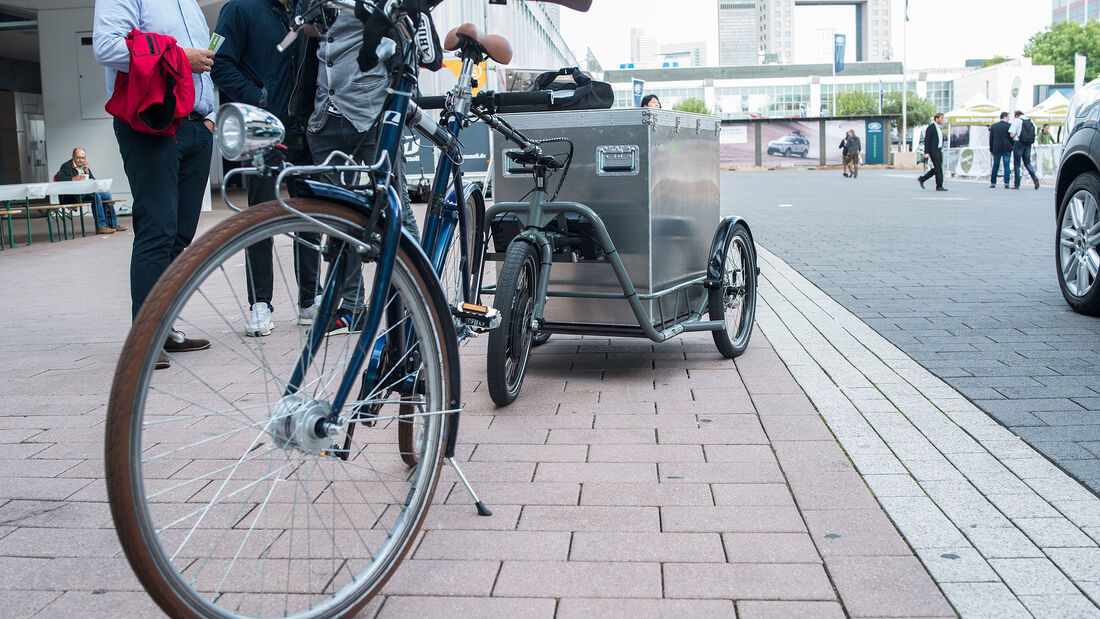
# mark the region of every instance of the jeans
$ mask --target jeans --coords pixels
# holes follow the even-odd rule
[[[272,309],[274,275],[273,262],[273,243],[271,239],[266,239],[246,248],[246,273],[249,305],[265,301]],[[295,241],[294,246],[294,264],[295,276],[298,286],[298,304],[300,308],[311,307],[320,291],[319,280],[320,255],[316,250]],[[250,176],[246,180],[249,206],[275,200],[276,192],[273,177]],[[287,152],[287,161],[295,165],[312,164],[309,153],[303,148]],[[320,233],[300,233],[300,237],[305,241],[320,245]]]
[[[991,185],[996,185],[999,170],[1003,166],[1004,187],[1009,187],[1010,167],[1010,152],[1005,152],[1001,153],[992,153],[993,163],[991,177]]]
[[[1019,188],[1021,181],[1021,159],[1025,168],[1033,180],[1037,182],[1037,176],[1030,161],[1031,157],[1031,144],[1024,145],[1017,141],[1013,143],[1013,149],[1012,153],[1014,166],[1014,186]]]
[[[376,131],[372,130],[361,134],[344,116],[329,114],[320,129],[308,132],[307,141],[314,160],[319,165],[331,152],[339,150],[361,162],[374,163],[378,136]],[[365,292],[361,271],[361,262],[357,253],[353,251],[346,251],[345,256],[348,267],[343,287],[341,308],[355,312],[363,310],[366,306]],[[404,155],[398,158],[394,177],[402,203],[401,207],[403,227],[415,238],[419,238],[419,230],[410,203],[404,172]],[[336,184],[335,179],[329,179]]]
[[[114,119],[114,130],[133,197],[132,219],[134,238],[130,268],[132,315],[136,316],[145,298],[173,259],[189,245],[194,236],[209,175],[213,137],[202,121],[184,120],[174,136],[159,136],[136,131],[122,121]]]

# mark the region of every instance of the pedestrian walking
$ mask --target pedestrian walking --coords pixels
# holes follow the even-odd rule
[[[132,221],[134,237],[130,270],[132,316],[136,316],[147,295],[173,259],[189,245],[195,233],[210,171],[215,113],[215,92],[209,73],[214,63],[215,51],[208,49],[211,35],[204,15],[196,0],[96,0],[94,9],[93,44],[95,60],[105,68],[110,107],[136,113],[115,117],[113,126],[132,194]],[[141,86],[144,79],[151,88],[142,100],[193,95],[193,106],[186,116],[175,118],[176,104],[158,106],[173,115],[156,114],[157,128],[134,120],[140,101],[134,100],[133,86]],[[202,350],[211,346],[208,340],[188,337],[174,329],[163,346],[168,353]],[[175,80],[175,71],[192,73],[193,93],[179,87],[187,82]],[[155,367],[162,370],[170,365],[168,356],[162,353]],[[127,74],[117,82],[128,86],[115,95],[116,76]],[[159,54],[162,60],[151,68],[150,57]],[[145,49],[156,50],[156,54],[143,53]],[[132,66],[140,70],[130,77]],[[141,117],[152,119],[147,110]]]
[[[292,46],[280,53],[275,48],[287,34],[293,7],[291,0],[230,0],[221,9],[215,29],[223,38],[211,74],[214,83],[233,100],[266,109],[278,117],[286,129],[284,158],[293,165],[307,165],[312,163],[302,126],[287,110],[294,83],[294,70],[299,46]],[[270,238],[250,246],[246,251],[246,271],[249,311],[244,334],[251,336],[267,336],[276,327],[273,318],[273,244]],[[310,325],[317,309],[316,297],[319,293],[319,252],[299,242],[294,242],[294,264],[298,287],[298,324]],[[277,189],[272,178],[265,176],[246,176],[248,206],[275,200]],[[301,240],[320,245],[320,234],[300,233]]]
[[[999,171],[1003,165],[1004,188],[1009,189],[1010,164],[1009,159],[1013,149],[1012,140],[1010,136],[1010,125],[1007,112],[1002,112],[999,121],[990,126],[989,133],[989,146],[992,159],[992,167],[990,188],[995,188]]]
[[[943,185],[942,152],[943,137],[941,129],[944,116],[943,112],[937,112],[926,130],[924,142],[924,158],[930,161],[932,168],[917,179],[923,190],[925,181],[934,176],[936,183],[936,191],[948,191]]]
[[[1019,190],[1021,181],[1021,164],[1028,172],[1037,191],[1040,187],[1040,183],[1031,163],[1031,149],[1036,137],[1035,124],[1022,112],[1017,110],[1009,130],[1013,145],[1012,149],[1014,173],[1014,184],[1013,189]]]
[[[855,134],[854,130],[849,130],[841,143],[845,172],[844,176],[854,178],[858,176],[859,159],[861,150],[861,141]]]

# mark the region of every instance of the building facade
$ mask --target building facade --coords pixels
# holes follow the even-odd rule
[[[1100,0],[1052,0],[1052,23],[1067,21],[1077,22],[1082,24],[1091,19],[1100,19]]]
[[[943,69],[907,72],[904,78],[900,62],[868,62],[847,64],[844,73],[832,76],[832,64],[804,64],[621,71],[605,71],[604,78],[614,88],[616,108],[633,106],[632,78],[644,79],[646,92],[656,94],[665,107],[671,107],[688,98],[702,99],[710,111],[724,120],[831,115],[834,94],[857,91],[885,97],[904,88],[912,95],[928,99],[937,111],[949,112],[977,95],[989,99],[1006,111],[1030,109],[1040,101],[1034,99],[1037,86],[1054,82],[1054,67],[1047,65],[1032,65],[1029,58],[1020,58],[982,69]],[[1020,81],[1019,98],[1013,103],[1011,92],[1017,77]]]
[[[848,44],[853,48],[851,56],[856,61],[886,61],[891,59],[891,13],[890,0],[718,0],[719,14],[719,61],[721,65],[788,64],[795,63],[799,55],[799,46],[819,47],[815,38],[820,38],[828,43],[827,50],[831,50],[832,29],[809,41],[798,36],[800,7],[836,7],[853,9],[854,19],[850,27],[854,35]]]

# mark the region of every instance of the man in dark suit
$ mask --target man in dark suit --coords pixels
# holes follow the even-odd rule
[[[941,129],[944,115],[941,111],[934,115],[933,121],[926,129],[924,144],[924,158],[930,160],[932,168],[917,179],[923,190],[925,181],[935,175],[936,191],[948,191],[943,186],[942,153],[942,143],[943,139]]]
[[[1010,163],[1010,156],[1012,152],[1012,140],[1009,133],[1010,125],[1007,112],[1002,112],[999,121],[990,126],[989,139],[990,152],[993,159],[990,188],[995,188],[999,169],[1003,165],[1004,188],[1009,189]]]

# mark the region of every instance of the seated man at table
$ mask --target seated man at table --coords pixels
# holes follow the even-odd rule
[[[63,203],[92,202],[97,234],[109,234],[127,229],[118,223],[113,205],[103,203],[112,200],[111,194],[107,192],[95,192],[87,194],[79,195],[63,195],[58,198]],[[54,177],[54,182],[95,179],[88,166],[85,150],[78,147],[73,150],[72,159],[64,163]]]

